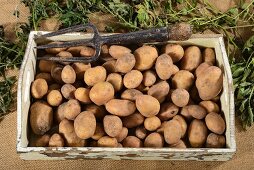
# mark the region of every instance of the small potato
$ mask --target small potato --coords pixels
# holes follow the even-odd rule
[[[145,138],[144,145],[144,147],[158,148],[162,148],[164,144],[164,139],[162,135],[156,132],[154,132],[150,134]]]
[[[45,102],[41,101],[37,101],[33,103],[30,108],[30,122],[31,128],[34,133],[38,135],[42,135],[46,133],[52,126],[53,122],[53,111],[51,107]]]
[[[55,114],[54,112],[54,118],[58,124],[64,119],[65,119],[64,115],[65,107],[66,109],[65,105],[68,103],[66,102],[65,102],[61,104],[57,107]]]
[[[98,106],[94,104],[88,104],[90,105],[86,105],[85,108],[86,111],[90,111],[91,112],[95,115],[96,119],[102,120],[106,114],[106,110],[105,107],[102,106]]]
[[[60,84],[64,84],[63,83],[61,76],[61,73],[63,69],[63,66],[58,64],[59,65],[54,65],[51,70],[51,74],[52,78],[56,81],[56,83]]]
[[[184,89],[176,89],[172,92],[171,97],[171,99],[174,104],[179,107],[183,107],[187,105],[189,101],[190,96],[189,95],[188,91]]]
[[[164,130],[168,122],[169,121],[166,121],[162,122],[161,126],[155,131],[163,135],[164,134]]]
[[[214,112],[218,113],[220,110],[219,106],[214,102],[212,101],[203,101],[198,104],[207,110],[206,111],[207,113]]]
[[[40,72],[45,72],[50,73],[53,66],[56,65],[55,62],[46,60],[40,60],[39,63],[38,67],[39,67]],[[45,55],[45,56],[42,57],[54,57],[54,55],[48,54]]]
[[[87,139],[93,136],[95,132],[96,128],[96,120],[94,114],[88,111],[83,111],[75,118],[74,123],[74,128],[75,132],[79,138],[83,139]]]
[[[104,61],[106,61],[105,58],[108,59],[108,58],[112,58],[109,53],[109,45],[105,44],[101,46],[101,54]]]
[[[162,82],[159,82],[150,87],[147,93],[149,95],[154,97],[161,103],[162,103],[167,95],[168,95],[170,88],[169,84],[165,81],[160,81]]]
[[[151,46],[142,46],[134,51],[134,55],[136,60],[136,63],[134,68],[141,71],[147,70],[151,68],[154,64],[156,60],[157,56],[158,58],[158,53],[156,48]]]
[[[84,75],[84,79],[85,83],[89,86],[94,86],[96,83],[105,81],[106,79],[106,71],[104,67],[100,66],[98,66],[91,68],[87,69]]]
[[[61,92],[64,98],[67,99],[74,99],[75,98],[74,94],[76,90],[76,89],[73,85],[69,84],[64,84],[61,88]]]
[[[162,53],[165,53],[169,55],[172,59],[173,63],[175,63],[181,60],[184,55],[184,50],[182,46],[178,44],[167,44],[164,48],[163,46]]]
[[[124,86],[129,89],[138,87],[141,83],[143,79],[143,76],[141,72],[137,70],[131,70],[131,71],[124,75],[123,82]]]
[[[123,127],[121,131],[115,138],[116,138],[118,142],[122,142],[128,135],[128,129],[125,127]]]
[[[80,51],[80,56],[83,57],[93,57],[95,54],[95,49],[91,48],[92,47],[83,46],[83,47]]]
[[[165,121],[170,119],[174,117],[179,111],[179,106],[178,108],[175,104],[171,103],[163,103],[161,106],[160,113],[159,111],[158,117],[159,117],[161,121]]]
[[[188,111],[191,116],[196,119],[202,119],[206,117],[207,113],[205,109],[201,106],[197,105],[189,105],[185,107],[185,109],[186,107]]]
[[[35,79],[42,79],[46,80],[47,84],[49,84],[53,83],[53,78],[52,78],[50,73],[40,73],[36,75]]]
[[[30,140],[29,141],[29,146],[32,147],[47,147],[49,144],[50,136],[49,134],[45,134],[41,136],[36,135],[32,135]]]
[[[52,90],[49,94],[48,92],[47,98],[47,102],[52,106],[59,106],[62,102],[63,97],[62,96],[59,90]]]
[[[132,102],[128,100],[116,99],[112,99],[108,102],[107,102],[105,106],[107,111],[112,114],[118,116],[128,116],[134,113],[136,109],[135,103]]]
[[[182,132],[181,124],[176,120],[170,120],[170,122],[169,120],[165,126],[164,131],[164,137],[166,142],[171,145],[171,144],[175,144],[179,142],[181,138]]]
[[[116,72],[115,63],[116,65],[116,60],[108,60],[110,61],[106,61],[105,64],[104,62],[102,66],[106,69],[107,73],[115,73]]]
[[[131,53],[131,50],[126,47],[117,45],[111,45],[109,49],[109,54],[115,59],[121,58],[123,55]]]
[[[92,101],[97,105],[102,105],[106,104],[109,100],[113,99],[114,95],[114,88],[111,83],[107,82],[100,82],[96,84],[91,88],[89,95],[89,96],[91,100]]]
[[[159,78],[163,80],[166,80],[170,78],[172,74],[172,69],[171,67],[173,66],[173,62],[170,56],[166,54],[163,54],[159,56],[156,61],[155,66],[156,72]]]
[[[156,81],[156,73],[155,72],[151,70],[148,70],[144,72],[143,75],[143,81],[142,82],[144,86],[152,86]]]
[[[223,148],[225,145],[226,141],[225,136],[222,135],[218,135],[214,133],[210,133],[207,138],[206,143],[206,147],[211,148]]]
[[[178,89],[184,89],[189,90],[193,84],[195,79],[194,80],[194,75],[190,72],[185,70],[181,70],[179,71],[173,76],[172,81],[173,88]]]
[[[101,137],[98,141],[98,147],[117,147],[118,145],[117,139],[112,137],[106,136]]]
[[[136,112],[128,116],[123,118],[122,121],[123,121],[123,125],[128,128],[133,128],[138,126],[142,124],[143,124],[144,120],[144,116],[139,113],[140,112]]]
[[[182,139],[185,135],[187,130],[187,124],[184,118],[182,117],[184,116],[178,115],[177,115],[173,117],[173,120],[176,120],[180,123],[182,131],[181,137]]]
[[[121,130],[122,130],[123,126],[121,119],[117,116],[113,115],[106,115],[103,120],[103,123],[104,129],[107,135],[109,135],[111,137],[115,137],[120,134]]]
[[[60,58],[63,59],[72,58],[73,57],[71,53],[66,51],[62,51],[60,52],[55,56]],[[67,65],[71,63],[69,62],[61,62],[61,64]]]
[[[195,148],[201,148],[206,141],[207,136],[208,132],[207,128],[205,124],[202,120],[194,119],[191,123],[189,127],[188,134],[189,141],[191,146]]]
[[[119,91],[121,90],[123,86],[123,82],[122,77],[120,74],[114,73],[110,73],[112,74],[109,74],[106,80],[108,82],[112,84],[114,88],[115,92]]]
[[[64,146],[64,142],[63,138],[58,134],[57,133],[53,134],[50,138],[49,143],[49,147],[63,147]]]
[[[64,83],[72,84],[73,83],[76,81],[76,75],[75,71],[70,65],[66,65],[63,69],[61,73],[61,77]]]
[[[105,135],[106,135],[105,130],[104,132],[104,128],[102,124],[97,122],[96,125],[96,129],[92,137],[91,138],[95,140],[98,140]]]
[[[136,128],[135,133],[136,137],[137,137],[142,140],[143,139],[145,139],[148,134],[147,130],[142,126],[140,126]]]
[[[121,94],[121,98],[124,99],[132,101],[135,101],[138,95],[142,95],[143,93],[138,90],[134,89],[127,89]]]
[[[117,147],[122,148],[123,148],[123,145],[120,143],[118,143]]]
[[[37,79],[33,81],[31,87],[31,93],[33,97],[37,99],[41,99],[44,95],[46,95],[48,90],[48,86],[46,80],[42,79]]]
[[[179,70],[178,66],[174,65],[172,65],[171,68],[172,76],[174,76]]]
[[[180,67],[182,70],[193,71],[201,64],[202,60],[201,52],[199,48],[196,46],[192,46],[188,47],[185,51],[183,58],[182,58],[180,63]]]
[[[203,61],[212,65],[215,65],[216,59],[214,50],[211,48],[207,48],[203,51],[202,55]]]
[[[205,118],[205,121],[207,126],[209,130],[217,134],[221,134],[220,135],[224,133],[226,126],[225,122],[221,115],[217,114],[219,113],[212,112],[208,114],[207,114]]]
[[[134,136],[127,136],[123,141],[123,146],[126,147],[135,148],[139,148],[143,146],[142,141],[138,138]]]
[[[149,95],[139,95],[138,97],[137,95],[136,102],[136,106],[138,110],[142,115],[146,117],[150,117],[154,116],[158,114],[160,109],[160,105],[159,101],[155,98]]]
[[[75,98],[79,101],[84,104],[88,104],[92,102],[91,101],[89,97],[90,89],[81,87],[79,88],[77,88],[74,93]]]
[[[126,73],[132,70],[132,69],[135,65],[135,61],[136,63],[134,55],[130,53],[127,53],[122,56],[123,57],[118,58],[115,64],[115,68],[117,72],[124,73]]]
[[[204,63],[206,62],[202,63],[197,67],[197,69],[195,71],[196,78],[198,76],[203,72],[209,67],[212,66],[208,63]]]
[[[169,146],[171,147],[169,148],[175,148],[182,149],[186,149],[187,147],[185,143],[181,140],[177,143]]]
[[[71,53],[73,56],[78,57],[80,56],[80,51],[86,47],[83,46],[78,46],[74,47],[69,47],[66,51]]]
[[[161,125],[161,121],[158,117],[154,116],[153,117],[149,117],[145,119],[144,123],[144,127],[149,131],[154,131],[158,129]]]
[[[64,51],[68,48],[49,48],[44,50],[47,51],[45,52],[52,54],[56,54],[62,51]],[[50,42],[52,43],[48,43],[51,44],[61,44],[61,42]]]
[[[186,106],[182,108],[180,112],[180,113],[185,119],[189,121],[193,119],[192,115],[189,113],[188,106]]]
[[[72,64],[72,68],[73,68],[76,74],[76,78],[80,80],[83,80],[84,78],[84,73],[85,73],[87,69],[91,68],[91,64],[90,63],[88,64],[82,63],[78,63],[76,62]]]
[[[80,113],[81,111],[81,107],[78,101],[79,100],[74,99],[70,99],[66,104],[65,106],[64,104],[64,117],[70,120],[74,120]]]

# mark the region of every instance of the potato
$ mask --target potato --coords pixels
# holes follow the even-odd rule
[[[223,81],[223,76],[222,72],[220,68],[215,66],[210,66],[201,73],[199,75],[196,80],[196,86],[198,90],[199,95],[202,100],[210,100],[214,98],[219,94],[222,89]]]
[[[29,141],[29,146],[32,147],[47,147],[49,143],[50,137],[50,135],[49,134],[45,134],[41,136],[36,135],[32,135],[30,140]]]
[[[156,61],[155,66],[156,72],[160,79],[165,80],[169,79],[173,73],[172,68],[173,64],[172,60],[170,56],[166,54],[163,54],[159,56]]]
[[[45,52],[52,54],[56,54],[63,51],[67,49],[68,48],[49,48],[44,50],[47,51]],[[51,43],[47,43],[50,44],[61,44],[61,42],[49,42]]]
[[[142,115],[146,117],[150,117],[154,116],[158,114],[160,109],[160,105],[159,101],[155,98],[149,95],[139,95],[138,97],[137,95],[136,102],[136,106],[138,110]]]
[[[180,132],[182,132],[181,137],[182,139],[185,135],[187,130],[187,124],[183,116],[179,115],[177,115],[173,117],[173,120],[176,120],[180,123],[182,131]]]
[[[98,106],[94,104],[88,104],[90,105],[86,105],[85,108],[86,111],[90,111],[91,112],[95,115],[96,119],[100,119],[99,120],[103,119],[106,114],[106,109],[102,106]]]
[[[189,97],[190,99],[188,91],[184,89],[176,89],[172,92],[171,97],[171,99],[174,104],[179,107],[183,107],[187,105],[189,101]]]
[[[66,104],[65,106],[64,104],[64,117],[70,120],[74,120],[80,113],[81,111],[81,107],[78,101],[79,100],[74,99],[70,99]]]
[[[115,138],[116,138],[118,142],[122,142],[128,135],[128,129],[125,127],[123,127],[121,131]]]
[[[206,111],[207,113],[214,112],[218,113],[220,110],[219,106],[214,102],[212,101],[203,101],[198,104],[207,110]]]
[[[203,61],[212,65],[215,65],[216,59],[214,50],[211,48],[205,48],[205,49],[202,53],[202,55]]]
[[[110,61],[106,61],[105,64],[104,62],[102,66],[106,69],[107,73],[115,73],[116,72],[115,63],[116,65],[116,60],[108,60]]]
[[[142,84],[140,84],[136,89],[143,93],[146,93],[149,89],[149,87],[147,87]]]
[[[162,82],[159,82],[150,87],[147,93],[148,95],[152,96],[157,99],[160,103],[164,101],[165,97],[168,95],[170,88],[169,84],[165,81],[160,81]]]
[[[107,102],[105,106],[107,111],[112,114],[118,116],[128,116],[134,113],[136,109],[135,103],[132,102],[128,100],[118,99],[112,99],[108,102]]]
[[[90,91],[89,96],[91,100],[92,101],[97,105],[103,105],[105,104],[114,97],[114,87],[108,82],[100,82],[98,83],[97,83],[92,87]]]
[[[55,31],[59,30],[59,29],[62,24],[60,20],[56,17],[51,17],[49,18],[40,20],[39,25],[39,30],[42,31]]]
[[[166,126],[166,125],[168,122],[169,121],[166,121],[162,122],[161,126],[155,131],[163,135],[164,134],[164,130]]]
[[[56,84],[51,84],[48,88],[48,93],[52,91],[53,90],[60,90],[61,89],[61,85],[54,83]]]
[[[144,126],[140,126],[135,129],[135,133],[136,137],[138,137],[140,139],[145,139],[148,133],[146,129],[145,130]]]
[[[91,68],[87,69],[84,75],[84,79],[85,83],[89,86],[94,86],[96,83],[105,81],[106,79],[106,71],[104,67],[100,66],[98,66]]]
[[[134,55],[130,53],[127,53],[122,56],[123,57],[118,58],[115,64],[115,66],[116,72],[125,73],[126,73],[132,70],[132,69],[135,65],[136,60],[135,59]]]
[[[63,83],[61,76],[61,73],[63,69],[63,66],[58,64],[59,65],[54,65],[51,69],[51,74],[52,78],[56,81],[56,83],[60,84],[64,84]]]
[[[204,72],[207,68],[211,66],[209,63],[204,63],[206,62],[202,63],[197,67],[197,70],[196,68],[195,72],[196,77],[199,76],[200,73]]]
[[[64,115],[65,107],[66,109],[65,105],[68,103],[66,102],[65,102],[61,104],[57,107],[55,114],[54,112],[54,118],[58,124],[64,119],[65,119]]]
[[[185,70],[181,70],[179,71],[173,76],[172,81],[173,88],[178,89],[184,89],[189,90],[193,84],[194,82],[194,75],[190,72]]]
[[[90,63],[88,64],[75,62],[75,63],[72,64],[72,68],[73,68],[76,74],[76,78],[80,80],[83,80],[84,78],[84,73],[85,73],[87,69],[91,68],[91,64]]]
[[[82,147],[86,145],[86,140],[82,139],[77,136],[75,132],[74,127],[73,121],[67,120],[68,119],[64,119],[60,122],[59,127],[59,133],[64,137],[65,141],[65,145],[71,147]]]
[[[39,65],[38,65],[40,72],[45,72],[50,73],[53,66],[56,65],[55,62],[46,60],[39,60]],[[48,54],[47,54],[42,57],[54,57],[54,55]]]
[[[30,122],[31,128],[34,133],[38,135],[42,135],[46,133],[52,126],[53,122],[53,111],[51,107],[45,102],[41,101],[37,101],[33,103],[30,108]]]
[[[187,120],[188,120],[188,121],[193,119],[192,115],[189,113],[188,106],[186,106],[182,108],[180,112],[181,115]]]
[[[50,138],[49,143],[49,147],[63,147],[64,146],[64,142],[63,138],[58,134],[57,133],[53,134]]]
[[[31,87],[31,93],[33,97],[37,99],[41,99],[44,95],[46,95],[48,90],[48,86],[46,80],[44,79],[37,79],[33,81]]]
[[[115,92],[119,91],[121,90],[123,86],[123,82],[122,77],[120,74],[114,73],[110,73],[112,74],[109,74],[106,80],[108,82],[112,84],[114,88]]]
[[[143,93],[138,90],[134,89],[127,89],[121,94],[121,98],[124,99],[132,101],[135,101],[138,95],[142,95]]]
[[[207,136],[208,132],[207,128],[205,124],[202,120],[194,119],[191,123],[189,127],[188,134],[189,141],[191,146],[195,148],[199,148],[203,146],[203,145],[206,141]]]
[[[55,56],[58,57],[61,59],[65,59],[72,58],[73,57],[71,53],[66,51],[62,51],[60,52]],[[66,65],[70,64],[70,62],[59,62],[62,64]]]
[[[183,143],[185,142],[181,140],[177,143],[169,146],[171,147],[169,148],[174,148],[183,149],[187,148],[185,143]]]
[[[117,147],[118,145],[117,139],[112,137],[106,136],[101,137],[98,141],[98,147]]]
[[[123,141],[123,143],[122,143],[124,147],[139,148],[143,146],[142,141],[138,138],[134,136],[127,136]]]
[[[184,50],[182,46],[178,44],[167,44],[167,45],[163,47],[162,52],[163,53],[165,53],[169,55],[172,59],[173,63],[175,63],[181,60],[184,55]]]
[[[201,64],[202,60],[201,52],[199,48],[200,47],[195,46],[191,46],[189,47],[185,50],[185,52],[183,58],[182,58],[180,63],[180,67],[182,70],[193,71]]]
[[[160,120],[164,121],[169,120],[169,119],[174,117],[179,111],[179,106],[178,108],[175,104],[171,103],[163,103],[161,106],[160,112],[159,112],[158,116],[160,119]]]
[[[161,122],[159,118],[155,116],[151,117],[149,117],[145,119],[144,123],[144,127],[149,131],[154,131],[158,129],[161,125]]]
[[[122,121],[123,121],[123,125],[128,128],[133,128],[138,126],[142,124],[143,124],[144,120],[144,116],[139,113],[140,112],[136,112],[128,116],[123,118]]]
[[[123,46],[115,45],[111,45],[109,49],[109,54],[115,59],[117,59],[123,56],[123,55],[131,53],[131,50]]]
[[[202,102],[202,100],[199,95],[198,91],[195,85],[194,85],[189,92],[191,99],[192,99],[197,103],[199,103],[201,100]]]
[[[173,66],[172,64],[171,69],[172,76],[174,76],[179,70],[178,66],[174,65]]]
[[[223,148],[225,146],[226,142],[225,136],[221,135],[218,135],[214,133],[210,133],[207,138],[206,143],[206,147],[211,148]]]
[[[74,47],[69,47],[66,51],[71,53],[73,56],[78,57],[80,56],[80,51],[86,47],[84,46],[78,46]]]
[[[123,79],[123,83],[125,87],[129,89],[138,87],[141,83],[143,79],[143,76],[141,72],[137,70],[131,70],[131,71],[125,74]]]
[[[123,145],[120,143],[118,143],[117,147],[123,148]]]
[[[83,139],[87,139],[93,136],[95,132],[96,128],[96,119],[93,113],[92,113],[88,111],[83,111],[75,118],[74,123],[74,128],[75,132],[79,138]]]
[[[76,89],[73,85],[69,84],[64,84],[61,88],[61,92],[64,98],[67,99],[74,99],[75,98],[74,94],[76,90]]]
[[[80,87],[76,89],[74,93],[75,98],[79,101],[84,104],[88,104],[92,102],[91,101],[89,97],[90,89],[81,87]]]
[[[150,134],[145,138],[144,145],[144,147],[159,148],[163,147],[164,143],[164,139],[162,135],[156,132],[154,132]]]
[[[105,62],[106,60],[104,59],[107,59],[112,58],[109,53],[109,45],[105,44],[101,46],[101,57],[102,57]]]
[[[122,130],[123,126],[121,119],[117,116],[113,115],[106,115],[103,120],[103,126],[106,133],[108,135],[111,137],[115,137],[120,134],[121,130]]]
[[[156,73],[155,72],[151,70],[148,70],[144,72],[143,75],[143,81],[142,82],[144,86],[152,86],[156,81]]]
[[[47,102],[52,106],[59,106],[62,102],[62,96],[59,90],[52,90],[49,94],[48,92],[47,98]]]
[[[47,73],[40,73],[36,75],[35,79],[42,79],[46,80],[47,84],[49,84],[53,83],[53,77],[52,79],[51,74]]]
[[[205,109],[201,106],[197,105],[190,105],[186,106],[186,107],[189,113],[193,118],[198,119],[202,119],[206,117],[207,113]]]
[[[70,65],[66,65],[63,69],[61,73],[61,77],[64,83],[67,83],[71,84],[75,82],[76,80],[76,75],[75,71]]]
[[[84,46],[80,51],[80,56],[83,57],[93,57],[95,54],[95,49],[90,47]]]
[[[217,134],[221,134],[220,135],[224,133],[226,126],[224,119],[218,114],[214,112],[210,112],[212,113],[207,114],[205,118],[205,121],[207,126],[209,130]]]
[[[166,142],[171,145],[171,144],[175,144],[179,142],[181,138],[182,132],[181,124],[176,120],[171,120],[165,125],[164,132],[164,137]]]

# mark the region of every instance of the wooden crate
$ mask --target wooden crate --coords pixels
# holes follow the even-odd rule
[[[20,155],[21,159],[30,160],[50,160],[85,159],[107,159],[124,160],[128,159],[139,160],[187,160],[210,161],[225,161],[231,159],[236,150],[235,135],[235,125],[234,120],[235,116],[234,111],[234,100],[232,76],[224,44],[222,35],[193,35],[188,41],[176,42],[183,45],[195,45],[203,47],[210,47],[215,48],[217,64],[223,71],[223,89],[220,100],[222,109],[226,122],[226,148],[189,148],[185,149],[165,148],[113,148],[91,147],[59,147],[55,148],[45,147],[28,147],[28,135],[29,131],[28,127],[29,119],[28,119],[30,103],[30,86],[34,78],[36,71],[36,53],[34,37],[35,35],[47,33],[43,32],[32,31],[29,36],[28,44],[20,71],[18,83],[17,122],[17,153]],[[92,37],[88,34],[74,33],[51,38],[54,40],[69,40]],[[174,41],[169,41],[170,43]]]

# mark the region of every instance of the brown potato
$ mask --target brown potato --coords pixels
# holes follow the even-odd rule
[[[62,96],[59,90],[52,90],[52,91],[48,93],[47,98],[47,102],[52,106],[59,106],[62,102],[63,97]]]
[[[135,65],[135,61],[136,63],[134,55],[130,53],[127,53],[122,56],[123,57],[118,58],[115,64],[115,68],[117,72],[124,73],[126,73],[132,70],[132,69]]]
[[[202,54],[203,61],[207,63],[210,63],[211,65],[215,65],[216,59],[214,50],[211,48],[205,48],[205,49]]]
[[[165,126],[164,131],[164,137],[166,142],[171,145],[171,144],[175,144],[179,142],[181,138],[182,132],[181,124],[176,120],[170,120],[170,122],[169,120]]]
[[[164,144],[164,139],[162,135],[156,132],[154,132],[150,134],[145,138],[144,145],[144,147],[158,148],[162,148]]]
[[[128,116],[123,118],[122,121],[123,121],[123,125],[128,128],[133,128],[138,126],[142,124],[143,124],[144,120],[144,116],[139,113],[140,112],[136,112]]]
[[[123,46],[115,45],[111,45],[109,49],[109,54],[115,59],[117,59],[123,56],[123,55],[131,53],[131,50]]]
[[[56,133],[52,135],[49,140],[49,147],[63,147],[64,146],[64,142],[63,138],[58,134]]]
[[[123,145],[120,143],[118,143],[117,147],[123,148]]]
[[[83,80],[84,78],[84,73],[85,73],[87,69],[91,68],[91,64],[90,63],[88,64],[75,62],[75,63],[72,64],[72,68],[73,68],[76,74],[76,78],[80,80]]]
[[[136,106],[138,110],[142,115],[146,117],[150,117],[154,116],[158,114],[160,109],[160,105],[159,101],[155,98],[149,95],[139,95],[138,97],[137,95],[136,102]]]
[[[63,69],[63,66],[58,64],[59,65],[54,65],[51,70],[51,74],[52,78],[56,81],[56,83],[60,84],[64,84],[63,83],[61,76],[61,73]]]
[[[66,102],[65,102],[61,104],[57,107],[55,114],[54,112],[54,118],[58,124],[64,119],[65,119],[64,115],[65,107],[66,109],[65,105],[68,103]]]
[[[106,136],[101,137],[98,141],[98,147],[117,147],[118,145],[117,139],[112,137]]]
[[[124,86],[129,89],[138,87],[141,83],[143,79],[143,76],[141,72],[137,70],[131,70],[131,71],[124,75],[123,82]]]
[[[91,112],[95,115],[96,119],[100,119],[99,120],[103,119],[106,114],[106,110],[105,107],[101,106],[98,106],[94,104],[88,104],[90,105],[86,105],[85,108],[86,111],[90,111]]]
[[[78,101],[79,100],[74,99],[70,99],[66,104],[65,106],[64,104],[64,117],[70,120],[74,120],[80,113],[81,111],[81,107]]]
[[[168,122],[169,121],[166,121],[162,122],[161,126],[155,131],[163,135],[164,134],[164,130]]]
[[[184,89],[189,90],[193,84],[194,82],[194,75],[190,72],[185,70],[181,70],[179,71],[173,76],[172,81],[173,88],[178,89]]]
[[[140,139],[145,139],[148,133],[146,129],[145,130],[144,126],[140,126],[135,129],[135,133],[136,137],[138,137]]]
[[[48,86],[46,80],[44,79],[37,79],[33,81],[31,87],[31,93],[33,97],[37,99],[41,99],[44,95],[46,95],[48,90]]]
[[[68,48],[49,48],[44,50],[47,51],[45,52],[52,54],[56,54],[67,49]],[[48,44],[61,44],[61,42],[51,42]]]
[[[180,113],[185,119],[189,121],[193,119],[192,115],[190,114],[188,109],[188,105],[182,108]]]
[[[219,113],[212,112],[208,114],[207,114],[205,118],[205,121],[207,126],[209,130],[217,134],[223,134],[226,128],[226,125],[224,120],[221,115],[217,114]]]
[[[104,129],[107,135],[109,135],[111,137],[115,137],[120,134],[121,130],[122,130],[123,126],[121,119],[117,116],[113,115],[106,115],[103,120],[103,123]]]
[[[73,57],[71,53],[66,51],[62,51],[60,52],[55,56],[60,58],[63,59],[72,58]],[[66,65],[70,64],[70,62],[59,62],[62,64]]]
[[[157,74],[160,79],[165,80],[169,79],[171,76],[173,71],[172,70],[173,62],[170,56],[166,54],[163,54],[159,56],[156,61],[155,65],[155,69]]]
[[[90,47],[84,46],[83,47],[80,51],[80,56],[83,57],[93,57],[95,54],[95,49]]]
[[[201,106],[197,105],[190,105],[186,106],[186,107],[189,113],[193,118],[198,119],[202,119],[206,117],[207,113],[205,109]]]
[[[157,99],[160,103],[162,103],[167,95],[168,95],[170,88],[169,84],[165,81],[160,81],[162,82],[159,82],[150,87],[147,93],[148,95],[152,96]]]
[[[61,85],[54,83],[56,84],[51,84],[48,88],[48,93],[53,90],[60,90],[61,89]]]
[[[118,99],[112,99],[108,102],[107,102],[105,106],[107,111],[112,114],[114,115],[121,116],[128,116],[134,113],[136,109],[135,103],[132,102],[128,100]]]
[[[191,146],[195,148],[199,148],[203,146],[203,145],[206,141],[207,136],[208,132],[208,130],[204,122],[204,121],[196,119],[194,119],[191,123],[189,127],[188,134],[189,141]]]
[[[161,121],[158,117],[154,116],[153,117],[149,117],[144,120],[144,127],[149,131],[154,131],[158,129],[161,125]]]
[[[128,135],[128,129],[125,127],[123,127],[121,131],[115,138],[116,138],[118,142],[122,142]]]
[[[45,134],[41,136],[35,135],[31,135],[29,142],[29,146],[32,147],[47,147],[49,144],[50,136],[49,134]]]
[[[202,63],[197,67],[197,70],[196,68],[195,72],[196,77],[199,76],[199,74],[200,74],[206,70],[207,68],[211,66],[209,63],[204,63],[206,62]]]
[[[183,149],[187,148],[186,143],[185,145],[184,141],[180,140],[178,143],[171,145],[170,144],[170,148],[174,148]]]
[[[197,103],[199,103],[201,100],[202,102],[202,100],[199,95],[198,91],[195,85],[194,85],[189,92],[191,99],[195,101]]]
[[[31,128],[34,133],[38,135],[42,135],[46,133],[52,126],[53,122],[53,111],[51,107],[45,102],[41,101],[37,101],[33,103],[30,108],[30,122]]]
[[[64,83],[72,84],[73,83],[76,81],[76,74],[74,70],[70,65],[66,65],[63,69],[61,73],[61,77]]]
[[[148,70],[144,72],[143,75],[143,81],[142,82],[144,86],[152,86],[156,81],[156,73],[155,72],[151,70]]]
[[[205,70],[204,72],[200,73],[196,80],[196,86],[198,90],[199,95],[202,100],[210,100],[214,98],[219,94],[222,89],[223,83],[223,76],[222,71],[219,67],[213,66],[211,66],[206,69]]]
[[[158,55],[157,49],[154,47],[145,45],[139,48],[134,51],[134,55],[136,60],[136,63],[134,68],[141,71],[147,70],[151,68],[154,64]]]
[[[86,47],[83,46],[78,46],[74,47],[69,47],[66,51],[71,53],[73,56],[78,57],[80,56],[80,51]]]
[[[109,45],[105,44],[101,46],[101,55],[104,61],[107,61],[104,59],[112,58],[109,53]]]
[[[45,72],[50,73],[53,66],[56,65],[55,62],[46,60],[40,60],[39,63],[38,67],[39,67],[40,72]],[[42,57],[54,57],[54,55],[48,54],[47,54]]]
[[[90,89],[81,87],[79,88],[77,88],[74,93],[75,98],[79,101],[84,104],[88,104],[92,102],[91,101],[89,97],[89,95]]]
[[[149,89],[149,87],[147,87],[142,84],[140,84],[136,89],[143,93],[147,92]]]
[[[200,47],[195,46],[191,46],[189,47],[185,50],[185,52],[183,58],[181,60],[180,64],[180,68],[183,70],[193,71],[201,64],[202,60],[201,52],[199,48]]]
[[[183,107],[187,105],[189,102],[189,97],[190,99],[188,91],[184,89],[176,89],[172,92],[171,97],[171,99],[174,104],[179,107]]]
[[[212,101],[203,101],[198,104],[207,110],[206,111],[207,113],[214,112],[218,113],[220,110],[219,106],[214,102]]]
[[[47,84],[49,84],[53,83],[53,78],[52,78],[50,73],[40,73],[36,75],[35,79],[42,79],[46,80]]]
[[[61,92],[64,98],[67,99],[74,99],[75,98],[74,94],[76,90],[76,89],[73,85],[69,84],[64,84],[61,88]]]
[[[115,73],[116,72],[115,63],[116,65],[116,60],[108,60],[110,61],[106,61],[105,64],[104,62],[102,66],[106,69],[107,73]]]
[[[120,74],[116,73],[113,73],[109,74],[106,80],[108,82],[112,84],[114,88],[115,92],[119,91],[121,90],[123,86],[123,82],[122,77]]]
[[[93,136],[95,132],[96,128],[96,119],[93,113],[92,113],[88,111],[83,111],[75,118],[74,123],[74,128],[75,132],[79,138],[83,139],[87,139]]]
[[[176,120],[180,123],[182,131],[180,132],[182,132],[181,137],[182,139],[185,135],[187,130],[187,124],[184,118],[182,117],[184,116],[178,115],[177,115],[173,117],[173,120]]]
[[[207,138],[206,143],[206,147],[211,148],[223,148],[225,146],[226,142],[225,136],[221,135],[218,135],[214,133],[210,133]]]
[[[169,120],[169,119],[174,117],[178,112],[179,110],[179,106],[178,108],[175,104],[171,103],[163,103],[161,106],[160,112],[159,112],[158,116],[160,119],[160,120],[164,121]]]
[[[173,63],[175,63],[181,60],[184,55],[184,50],[182,46],[178,44],[167,44],[167,45],[163,47],[162,52],[163,53],[165,53],[169,55],[172,59]]]
[[[89,86],[94,86],[96,83],[105,81],[106,79],[106,69],[104,67],[100,66],[95,66],[97,67],[94,67],[87,69],[84,75],[84,79],[85,83]]]
[[[135,101],[138,95],[142,95],[143,93],[138,90],[134,89],[127,89],[121,94],[121,98],[124,99],[132,101]]]
[[[123,141],[123,143],[122,143],[124,147],[139,148],[143,146],[142,141],[138,138],[134,136],[127,136]]]
[[[174,65],[172,65],[171,68],[172,76],[174,76],[179,70],[178,66]]]
[[[100,82],[96,84],[91,88],[89,95],[89,96],[91,100],[92,101],[97,105],[102,105],[106,104],[109,100],[113,99],[114,95],[114,88],[111,83],[107,82]]]

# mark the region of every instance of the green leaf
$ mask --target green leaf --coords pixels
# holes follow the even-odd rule
[[[241,112],[245,112],[243,111],[245,110],[247,105],[248,99],[246,99],[242,101],[239,109]]]
[[[243,73],[245,68],[244,67],[240,67],[234,71],[232,75],[233,77],[234,78],[239,76]]]

